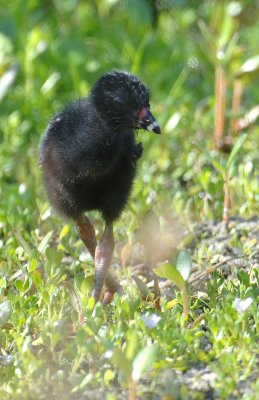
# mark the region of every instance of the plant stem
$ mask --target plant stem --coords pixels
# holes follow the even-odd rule
[[[161,310],[160,299],[160,291],[158,278],[154,272],[153,271],[154,288],[154,295],[155,297],[154,306],[156,310]]]
[[[189,307],[188,309],[189,297],[188,290],[187,285],[186,285],[184,290],[182,291],[183,299],[183,315],[185,322],[185,326],[187,323],[188,319],[188,315]]]
[[[248,256],[238,256],[236,257],[228,258],[224,260],[223,260],[209,268],[205,271],[197,275],[189,281],[190,284],[194,284],[192,283],[198,280],[202,280],[208,275],[212,273],[216,270],[221,266],[227,263],[227,262],[242,258],[246,257]]]
[[[228,179],[225,179],[224,182],[224,200],[223,217],[223,221],[226,225],[226,227],[228,227],[229,221],[229,215],[230,203],[230,199],[229,184]]]
[[[205,313],[202,313],[200,316],[195,319],[190,328],[194,328],[194,327],[198,326],[199,323],[203,320],[204,320],[204,319],[206,315]]]
[[[215,73],[215,110],[214,125],[215,123],[214,130],[214,144],[217,149],[221,149],[224,141],[225,116],[226,89],[226,77],[224,69],[221,65],[217,65]]]
[[[129,400],[136,400],[136,383],[132,378],[131,376],[129,379]]]
[[[234,81],[233,88],[232,107],[231,113],[232,115],[230,124],[232,133],[235,134],[238,132],[238,121],[237,116],[240,110],[241,106],[242,97],[243,91],[243,85],[241,80],[239,79],[238,79]]]

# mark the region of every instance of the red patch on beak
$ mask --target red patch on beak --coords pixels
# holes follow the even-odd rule
[[[146,116],[147,112],[146,108],[144,107],[142,108],[138,111],[137,115],[141,120]]]

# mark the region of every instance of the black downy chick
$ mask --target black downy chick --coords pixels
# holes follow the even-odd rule
[[[150,111],[148,90],[137,77],[127,72],[113,71],[102,76],[96,83],[89,97],[72,103],[52,118],[42,140],[40,148],[40,164],[42,168],[44,179],[50,202],[60,214],[74,219],[77,224],[81,238],[94,260],[95,266],[95,278],[93,296],[97,302],[100,298],[104,283],[107,289],[104,300],[109,302],[115,291],[121,292],[122,288],[108,270],[112,261],[112,255],[114,247],[113,228],[113,222],[119,217],[128,198],[136,170],[136,162],[143,152],[141,143],[136,143],[134,131],[140,128],[159,134],[161,129]],[[98,246],[96,240],[94,228],[84,213],[91,210],[98,210],[102,215],[105,222],[105,229]]]

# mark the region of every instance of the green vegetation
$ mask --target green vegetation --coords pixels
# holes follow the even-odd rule
[[[259,390],[258,375],[258,262],[259,246],[258,242],[259,166],[258,92],[258,70],[259,7],[255,0],[226,1],[156,0],[95,0],[12,1],[7,4],[0,0],[0,349],[0,397],[5,400],[22,399],[164,399],[257,399]],[[138,136],[145,148],[130,202],[115,227],[114,268],[125,289],[125,294],[104,309],[99,303],[95,306],[90,295],[95,271],[73,225],[52,213],[44,192],[38,162],[38,143],[51,115],[71,100],[86,95],[97,78],[104,72],[114,68],[129,70],[139,75],[152,91],[152,109],[162,129],[162,137],[139,131]],[[153,266],[158,275],[169,279],[168,289],[163,289],[164,280],[160,280],[161,300],[154,303],[153,286],[136,276],[135,267],[140,263]],[[103,228],[95,213],[98,237]],[[146,216],[155,215],[151,229]],[[223,210],[225,225],[221,225]]]

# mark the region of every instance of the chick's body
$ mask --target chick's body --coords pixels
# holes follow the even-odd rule
[[[77,101],[69,106],[62,112],[55,116],[50,123],[41,146],[41,164],[43,169],[45,183],[52,205],[61,213],[69,217],[75,217],[85,211],[94,210],[100,211],[106,221],[114,220],[118,218],[128,197],[135,172],[136,166],[135,159],[139,156],[133,129],[126,129],[119,132],[110,128],[98,115],[93,107],[91,99]]]
[[[136,144],[134,134],[135,130],[140,128],[160,134],[159,126],[149,109],[149,94],[147,89],[136,76],[126,72],[118,71],[113,71],[102,76],[96,83],[89,97],[75,102],[66,107],[62,112],[55,115],[51,120],[41,143],[40,152],[40,162],[43,172],[45,184],[51,204],[60,213],[75,220],[81,237],[94,260],[95,266],[95,278],[93,294],[96,301],[100,299],[104,283],[108,292],[105,301],[109,302],[114,291],[121,292],[121,286],[108,271],[112,261],[112,254],[114,246],[113,229],[113,221],[118,218],[127,200],[136,171],[136,160],[142,155],[142,147],[140,143]],[[90,210],[97,210],[102,213],[105,223],[104,232],[98,245],[93,226],[84,213]]]

